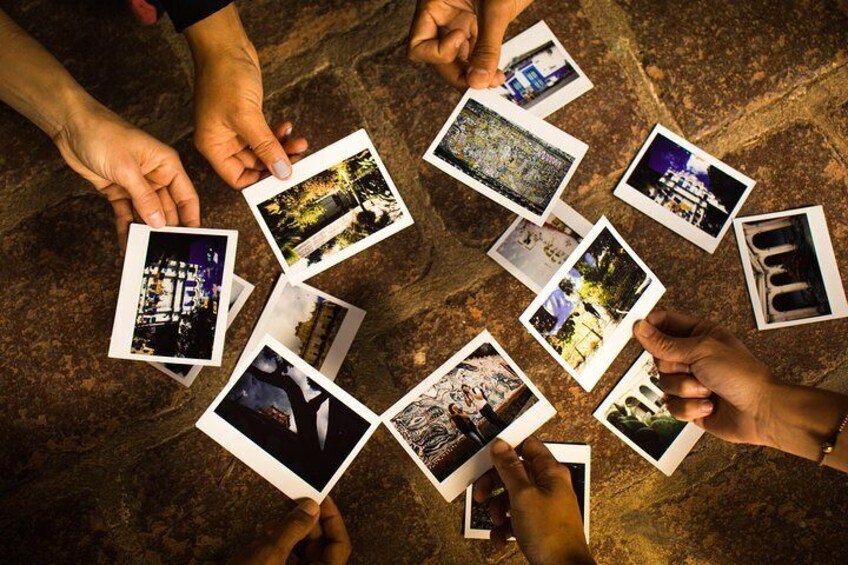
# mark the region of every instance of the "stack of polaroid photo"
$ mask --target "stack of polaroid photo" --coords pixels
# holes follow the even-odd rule
[[[380,423],[378,417],[333,382],[364,318],[364,311],[302,282],[413,224],[412,218],[367,133],[361,129],[301,161],[286,182],[270,177],[245,190],[243,194],[283,269],[229,382],[198,421],[196,426],[291,498],[308,497],[320,502],[333,487]]]

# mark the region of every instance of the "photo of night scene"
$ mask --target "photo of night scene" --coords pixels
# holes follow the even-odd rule
[[[154,231],[150,233],[142,278],[131,346],[131,353],[155,356],[207,359],[212,358],[218,315],[218,311],[228,240],[227,236],[192,234]]]

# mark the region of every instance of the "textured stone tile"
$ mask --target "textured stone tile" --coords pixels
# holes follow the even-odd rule
[[[741,3],[724,0],[706,5],[681,1],[660,4],[649,0],[617,0],[629,16],[629,22],[636,35],[644,67],[685,132],[690,135],[730,120],[746,111],[780,95],[797,84],[814,78],[818,72],[845,64],[848,41],[848,17],[831,2],[818,2],[811,0],[793,0],[781,3],[779,7],[765,0]]]
[[[85,492],[78,496],[71,496],[53,501],[51,505],[31,515],[18,517],[12,522],[2,525],[4,534],[0,539],[0,549],[5,563],[115,563],[118,559],[118,552],[109,542],[109,529],[114,517],[106,515],[96,504],[96,492]],[[7,517],[0,515],[5,523]]]
[[[96,196],[74,199],[34,217],[2,238],[3,260],[0,270],[0,291],[5,313],[0,319],[0,362],[4,383],[0,404],[7,420],[0,433],[4,449],[0,458],[0,469],[4,482],[21,478],[29,472],[94,448],[102,438],[135,420],[147,417],[184,400],[187,394],[167,377],[153,376],[156,371],[142,363],[107,359],[107,351],[119,285],[121,266],[107,202]]]
[[[167,141],[190,127],[192,92],[183,68],[164,37],[174,32],[166,21],[146,29],[137,25],[120,5],[86,0],[80,2],[64,3],[37,1],[6,4],[7,13],[46,47],[93,96],[130,122]],[[68,175],[54,176],[66,166],[48,137],[5,105],[0,111],[0,183],[3,191],[3,212],[0,216],[0,230],[15,224],[14,217],[35,212],[61,200],[68,192]],[[75,179],[72,184],[77,190],[86,183]]]

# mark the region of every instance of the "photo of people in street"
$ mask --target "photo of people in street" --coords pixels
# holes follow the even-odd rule
[[[490,344],[484,343],[391,418],[391,422],[413,451],[440,482],[447,477],[479,451],[522,414],[537,402],[537,398],[506,360]]]
[[[208,359],[212,357],[227,248],[227,236],[162,232],[150,232],[138,299],[134,330],[130,353],[155,356],[196,359]]]
[[[213,410],[216,414],[316,490],[321,491],[364,436],[370,425],[368,421],[271,348],[264,347]]]
[[[570,367],[577,371],[602,349],[605,339],[616,331],[620,323],[638,301],[651,282],[647,274],[609,230],[603,229],[574,265],[557,284],[556,288],[546,298],[543,304],[530,318],[529,323],[553,348]]]

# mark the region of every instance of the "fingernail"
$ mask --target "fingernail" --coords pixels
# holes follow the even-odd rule
[[[701,403],[701,405],[700,410],[702,414],[710,414],[713,410],[714,406],[712,402],[713,401],[706,400]]]
[[[699,385],[697,389],[698,393],[702,395],[707,396],[711,394],[711,391],[706,387],[702,385]]]
[[[284,179],[288,178],[291,174],[291,167],[288,162],[284,159],[278,159],[272,166],[272,172],[277,178]]]
[[[154,228],[161,228],[165,226],[165,221],[162,214],[157,210],[150,214],[148,218],[148,223]]]
[[[299,504],[298,508],[301,511],[312,517],[317,516],[320,512],[320,507],[314,500],[308,499]]]
[[[496,455],[500,455],[509,451],[510,447],[508,443],[500,439],[496,439],[493,443],[491,448],[491,452]]]
[[[471,82],[471,79],[479,80],[481,84],[484,82],[488,83],[490,73],[483,69],[472,67],[469,70],[469,82]]]
[[[652,336],[656,333],[656,330],[651,324],[644,320],[638,321],[637,331],[639,335],[643,337],[648,338]]]
[[[293,126],[290,126],[285,130],[284,135],[286,137],[288,137],[291,133],[293,129]]]
[[[464,43],[465,39],[461,37],[456,40],[454,44],[457,49],[459,49],[462,45]]]

